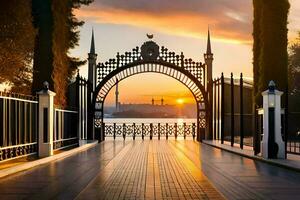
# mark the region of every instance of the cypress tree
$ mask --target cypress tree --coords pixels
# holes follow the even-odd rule
[[[260,105],[261,103],[261,95],[257,92],[259,91],[258,88],[259,76],[260,68],[259,61],[261,46],[261,28],[262,8],[262,4],[261,0],[253,0],[253,5],[254,11],[253,16],[254,14],[253,27],[253,36],[254,40],[253,45],[253,67],[254,83],[253,87],[254,97],[254,101],[256,105]]]
[[[50,89],[56,92],[55,103],[63,107],[67,105],[67,99],[66,97],[68,85],[75,71],[80,66],[85,62],[78,59],[68,55],[70,49],[74,48],[78,44],[79,38],[79,34],[78,27],[83,25],[83,22],[78,20],[73,14],[73,10],[80,8],[81,5],[89,5],[93,0],[33,0],[33,14],[36,27],[40,30],[36,40],[33,86],[32,90],[35,91],[40,89],[44,81],[49,81]]]
[[[289,69],[288,73],[289,83],[289,109],[293,112],[300,112],[299,101],[300,103],[300,31],[296,40],[289,48]]]
[[[260,66],[260,70],[259,75],[260,75],[259,84],[259,91],[262,91],[266,89],[270,80],[274,80],[279,90],[284,91],[286,90],[288,83],[288,79],[287,75],[288,71],[288,54],[287,50],[288,42],[288,33],[287,24],[289,8],[290,6],[288,0],[275,0],[271,1],[267,0],[263,0],[262,2],[263,15],[261,21],[261,52],[259,62]]]
[[[254,10],[254,30],[253,34],[254,42],[253,52],[254,59],[253,63],[254,67],[254,90],[255,102],[260,106],[262,106],[261,96],[261,92],[267,89],[270,80],[274,80],[279,90],[286,91],[288,83],[288,79],[287,75],[288,71],[288,55],[287,51],[288,41],[288,37],[287,22],[290,5],[288,0],[253,0]]]
[[[52,7],[51,0],[32,0],[32,12],[34,25],[38,32],[35,41],[34,57],[33,70],[33,78],[32,91],[34,95],[38,90],[40,90],[44,81],[49,82],[50,89],[54,91],[54,82],[52,78],[53,64],[53,51],[52,53],[53,36],[52,32],[53,28],[53,22]]]

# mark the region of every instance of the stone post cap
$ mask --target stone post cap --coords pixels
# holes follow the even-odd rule
[[[274,81],[272,80],[271,80],[268,85],[268,89],[267,90],[262,92],[262,94],[263,96],[271,94],[280,95],[281,95],[284,93],[278,90],[276,90],[276,85]]]
[[[270,92],[274,92],[276,87],[276,85],[274,81],[272,79],[269,83],[268,87],[269,91]]]
[[[46,81],[44,81],[43,84],[43,89],[37,92],[38,95],[44,95],[55,96],[56,94],[56,93],[50,90],[49,89],[49,83]]]
[[[44,81],[43,84],[43,89],[45,90],[49,90],[49,83],[46,81]]]

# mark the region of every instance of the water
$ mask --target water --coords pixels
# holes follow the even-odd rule
[[[132,124],[134,123],[139,124],[143,123],[148,124],[152,123],[155,124],[161,123],[162,124],[167,124],[165,123],[172,124],[176,123],[179,125],[184,123],[189,124],[193,123],[197,123],[197,119],[195,118],[104,118],[104,123],[110,124],[113,123],[121,124],[123,123],[128,124]]]

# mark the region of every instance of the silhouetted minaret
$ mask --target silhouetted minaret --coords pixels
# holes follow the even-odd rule
[[[116,108],[115,106],[117,112],[118,110],[119,112],[119,95],[118,82],[119,84],[118,78],[116,83],[115,98],[115,102],[116,100],[115,104]]]
[[[209,107],[207,110],[209,113],[214,113],[213,112],[213,89],[213,82],[212,78],[213,66],[213,55],[211,47],[210,31],[208,28],[208,30],[207,49],[205,54],[204,54],[206,74],[206,79],[205,88],[208,93],[208,101],[210,102]],[[210,117],[208,125],[206,128],[206,132],[208,133],[212,133],[213,127],[213,123],[212,114],[210,115]],[[212,139],[212,135],[210,134],[208,134],[207,138],[210,139]]]
[[[94,36],[94,32],[92,29],[92,36],[91,41],[90,52],[88,54],[88,81],[92,84],[93,88],[93,91],[95,91],[97,80],[97,67],[96,69],[97,61],[97,54],[95,52],[95,45]]]
[[[204,56],[206,67],[207,83],[205,86],[206,86],[206,90],[207,88],[207,84],[211,84],[210,83],[212,82],[212,78],[213,62],[213,55],[211,47],[210,31],[208,28],[207,48],[206,53],[205,52]]]
[[[165,105],[164,104],[164,100],[162,96],[161,102],[161,106]]]
[[[152,104],[153,106],[155,101],[153,97],[152,99]]]

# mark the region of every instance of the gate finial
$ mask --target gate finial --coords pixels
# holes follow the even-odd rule
[[[154,35],[152,34],[147,34],[148,39],[153,39],[154,37]]]

